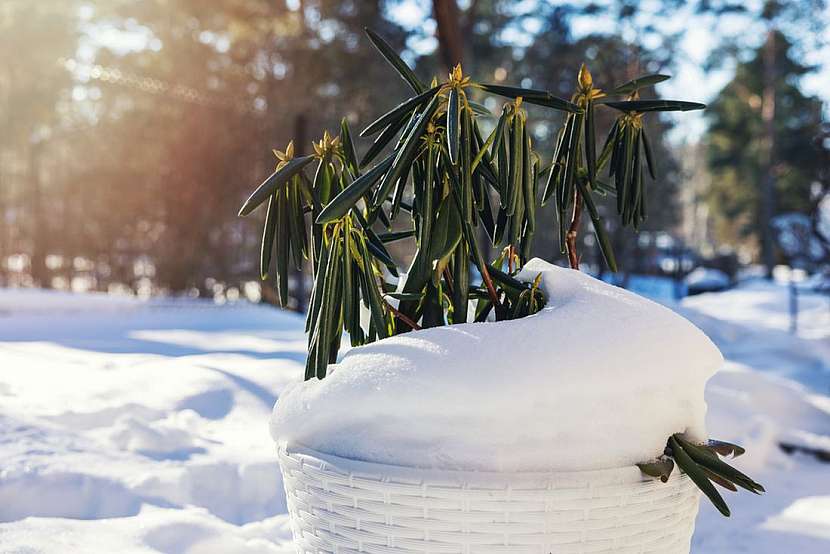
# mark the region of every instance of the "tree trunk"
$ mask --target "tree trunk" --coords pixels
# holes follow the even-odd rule
[[[439,43],[440,54],[443,62],[448,71],[463,61],[463,39],[461,32],[459,9],[456,0],[433,0],[433,14],[437,24],[437,36]]]
[[[48,276],[48,271],[46,265],[47,248],[45,243],[47,236],[46,222],[44,217],[40,173],[40,165],[41,145],[37,143],[30,143],[29,148],[29,165],[28,169],[29,183],[29,202],[32,230],[31,271],[31,275],[36,286],[47,288],[51,287]]]
[[[772,28],[768,31],[763,54],[763,84],[762,107],[763,134],[762,151],[762,174],[761,221],[762,231],[761,235],[762,261],[766,269],[766,279],[771,279],[775,263],[774,252],[774,237],[771,223],[775,213],[775,143],[776,63],[776,30]]]

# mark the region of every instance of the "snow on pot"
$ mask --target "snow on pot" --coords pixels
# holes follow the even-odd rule
[[[329,369],[327,379],[301,382],[283,394],[276,405],[271,424],[280,459],[298,552],[688,552],[700,493],[686,475],[676,471],[666,483],[645,477],[635,465],[662,453],[667,437],[679,432],[699,441],[705,438],[703,388],[722,362],[720,352],[700,330],[673,312],[657,304],[573,270],[556,267],[537,259],[529,261],[518,278],[531,282],[539,273],[548,304],[534,316],[495,323],[472,323],[410,332],[353,349]]]

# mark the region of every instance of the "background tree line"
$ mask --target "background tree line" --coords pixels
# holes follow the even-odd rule
[[[823,2],[766,3],[756,14],[733,2],[666,0],[651,4],[649,13],[630,0],[561,3],[488,0],[409,2],[402,0],[237,0],[197,1],[1,0],[0,5],[0,48],[7,54],[0,63],[0,215],[0,285],[29,284],[48,287],[83,275],[94,288],[106,290],[112,283],[170,291],[198,290],[210,295],[212,283],[235,285],[257,279],[258,222],[238,219],[235,211],[250,188],[273,169],[272,147],[281,149],[292,139],[301,154],[322,129],[336,130],[342,114],[358,127],[407,97],[405,85],[381,62],[363,33],[364,25],[373,28],[400,50],[422,76],[442,73],[459,61],[476,78],[547,89],[569,98],[580,63],[586,61],[598,82],[607,87],[647,72],[673,73],[680,57],[678,34],[664,31],[658,23],[682,8],[718,15],[740,12],[766,29],[767,39],[744,44],[724,39],[719,58],[736,60],[734,79],[720,92],[709,111],[710,132],[704,139],[709,178],[696,200],[708,206],[715,239],[761,255],[771,215],[783,211],[815,212],[815,195],[821,175],[822,102],[801,92],[798,78],[812,69],[797,62],[799,50],[815,47],[793,28],[825,10]],[[683,188],[689,181],[682,154],[665,139],[673,121],[651,117],[659,160],[661,206],[652,208],[646,230],[677,232]],[[549,152],[559,121],[554,113],[534,109],[534,140],[541,152]],[[541,215],[551,225],[536,241],[536,254],[550,260],[558,258],[552,212]],[[609,23],[592,32],[574,33],[575,18],[595,17]],[[635,248],[636,236],[612,228],[617,251]],[[423,17],[420,23],[407,25],[395,15],[408,4]],[[639,270],[637,257],[623,257],[626,270]]]

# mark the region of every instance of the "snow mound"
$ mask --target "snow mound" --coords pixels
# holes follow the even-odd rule
[[[631,465],[660,455],[670,434],[684,431],[701,438],[705,437],[704,384],[724,362],[719,350],[696,326],[663,306],[575,271],[533,259],[519,277],[528,282],[540,273],[549,304],[535,316],[498,323],[472,323],[412,332],[350,350],[324,380],[299,383],[284,391],[274,409],[270,430],[275,440],[303,445],[325,453],[375,462],[422,467],[506,471],[563,471],[597,469]]]

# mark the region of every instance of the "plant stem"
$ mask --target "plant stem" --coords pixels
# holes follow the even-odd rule
[[[384,302],[389,310],[399,319],[407,325],[413,330],[420,330],[421,326],[414,322],[414,321],[391,305],[389,302],[384,299]]]
[[[480,266],[480,270],[482,278],[486,286],[489,295],[492,302],[495,307],[501,304],[497,293],[486,265],[486,263]]]
[[[448,292],[452,295],[454,290],[454,286],[451,275],[448,268],[444,268],[443,274],[446,284],[447,284]]]
[[[579,269],[579,257],[577,251],[576,244],[583,203],[583,200],[578,188],[574,188],[574,204],[571,222],[566,237],[566,245],[569,264],[572,269]]]

